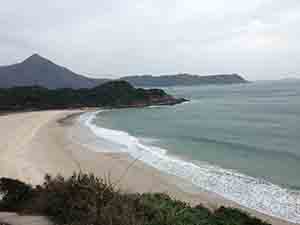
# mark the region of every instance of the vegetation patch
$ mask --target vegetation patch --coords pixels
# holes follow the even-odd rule
[[[186,101],[185,99],[177,99],[170,95],[159,89],[149,89],[135,88],[128,82],[119,80],[121,81],[111,81],[90,89],[72,89],[68,88],[60,89],[48,89],[40,86],[24,87],[17,87],[5,89],[0,89],[0,111],[34,110],[59,109],[87,107],[136,107],[152,105],[170,105],[180,103]]]
[[[4,178],[0,178],[0,192],[3,197],[0,203],[0,211],[11,211],[26,214],[44,215],[51,219],[55,224],[62,225],[66,224],[79,225],[182,225],[268,225],[268,224],[237,209],[222,207],[213,212],[201,205],[193,207],[187,203],[173,199],[168,195],[161,193],[154,193],[136,194],[124,193],[116,188],[111,184],[91,174],[78,173],[66,179],[60,176],[53,178],[47,175],[43,184],[39,186],[34,187],[16,180]]]

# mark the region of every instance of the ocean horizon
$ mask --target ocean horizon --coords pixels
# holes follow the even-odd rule
[[[201,190],[210,191],[244,206],[272,216],[296,223],[300,223],[300,157],[300,103],[300,81],[271,81],[267,82],[255,82],[246,84],[217,86],[213,85],[205,86],[173,87],[163,88],[169,93],[175,96],[190,99],[190,102],[173,106],[157,106],[142,108],[102,110],[81,116],[81,121],[95,134],[102,145],[109,146],[108,151],[125,152],[132,157],[168,174],[177,176],[184,179]]]

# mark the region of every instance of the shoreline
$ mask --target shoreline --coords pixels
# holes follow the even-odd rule
[[[189,193],[184,191],[178,187],[177,182],[186,182],[177,177],[166,174],[139,161],[132,162],[134,160],[124,153],[98,152],[91,143],[96,140],[92,133],[75,121],[79,114],[86,112],[82,110],[66,110],[64,111],[51,111],[31,112],[16,114],[4,115],[0,117],[1,128],[0,129],[0,135],[4,138],[0,142],[1,146],[0,175],[18,179],[35,184],[41,183],[45,174],[70,176],[75,171],[91,172],[100,177],[108,178],[113,182],[117,183],[119,188],[124,191],[144,193],[142,192],[164,192],[176,199],[186,201],[194,205],[201,203],[211,209],[214,209],[222,205],[232,207],[239,208],[259,218],[276,225],[293,224],[289,222],[248,209],[212,193],[204,191],[197,193]],[[85,142],[79,139],[82,134],[87,135],[88,140]]]
[[[298,205],[299,193],[294,192],[277,185],[264,180],[242,174],[237,171],[224,168],[172,153],[170,149],[165,149],[145,143],[140,139],[122,130],[110,129],[100,126],[96,126],[92,121],[96,113],[87,113],[81,122],[83,126],[88,127],[90,131],[100,140],[105,140],[100,142],[99,149],[108,142],[116,143],[111,151],[114,152],[114,148],[119,150],[116,152],[125,152],[133,159],[137,159],[153,169],[158,170],[162,173],[169,179],[170,175],[176,177],[177,182],[174,182],[182,191],[195,194],[206,192],[219,197],[221,201],[233,203],[235,208],[240,205],[244,208],[248,208],[262,214],[296,223],[296,221],[299,223]],[[283,200],[289,201],[288,203]]]

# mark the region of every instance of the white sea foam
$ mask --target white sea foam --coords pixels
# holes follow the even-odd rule
[[[235,171],[225,169],[205,163],[198,163],[196,164],[167,155],[167,150],[157,147],[142,144],[139,139],[125,132],[100,127],[95,125],[93,122],[98,112],[96,113],[88,113],[81,116],[80,120],[93,131],[93,133],[99,137],[117,145],[120,151],[125,152],[151,166],[168,173],[188,180],[193,184],[205,190],[216,193],[228,199],[236,202],[243,206],[256,210],[262,213],[283,219],[295,223],[300,223],[300,193],[295,191],[291,191],[265,181],[241,174]]]

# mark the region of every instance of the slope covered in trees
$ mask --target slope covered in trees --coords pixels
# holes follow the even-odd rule
[[[136,107],[152,105],[163,105],[161,104],[170,105],[180,103],[187,100],[183,99],[178,99],[165,93],[163,90],[157,89],[148,89],[134,88],[132,85],[125,81],[111,81],[90,89],[58,89],[52,90],[38,86],[28,87],[18,87],[6,89],[0,89],[0,110],[29,110],[60,109],[86,107]]]

